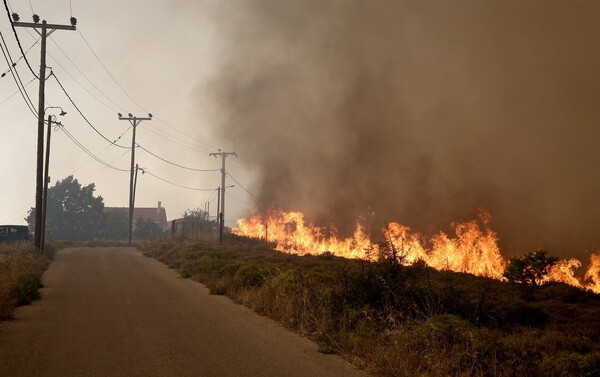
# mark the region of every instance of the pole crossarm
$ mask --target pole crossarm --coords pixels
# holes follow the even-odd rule
[[[68,30],[75,31],[77,26],[65,25],[53,24],[49,24],[44,21],[41,23],[19,22],[13,22],[14,27],[27,27],[39,29],[46,28],[46,29],[63,30]]]

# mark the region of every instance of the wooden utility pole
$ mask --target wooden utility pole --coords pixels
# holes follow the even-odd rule
[[[45,243],[46,226],[47,212],[47,206],[48,186],[50,178],[49,175],[49,162],[51,142],[51,136],[52,122],[59,126],[63,126],[60,122],[52,121],[52,115],[49,115],[47,121],[46,151],[45,157],[44,178],[43,192],[42,215],[41,240],[40,241],[42,254],[44,253]],[[60,115],[63,116],[67,114],[61,107],[57,106],[53,106],[45,109],[46,110],[51,108],[60,109],[61,111]]]
[[[220,229],[220,203],[221,193],[221,189],[219,186],[217,189],[218,193],[217,202],[217,207],[216,216],[217,224],[219,227],[219,231]]]
[[[14,27],[24,27],[33,28],[41,36],[41,53],[40,62],[39,85],[38,121],[37,158],[36,181],[35,216],[34,245],[38,250],[42,250],[41,242],[42,238],[43,214],[42,216],[43,197],[42,199],[43,185],[44,141],[44,118],[45,114],[44,107],[45,100],[46,62],[46,40],[55,30],[68,30],[72,31],[76,30],[76,19],[71,17],[71,25],[63,25],[49,24],[44,20],[40,23],[33,23],[13,21]],[[13,19],[18,20],[18,15],[13,14]]]
[[[134,168],[137,173],[137,168],[135,165],[135,148],[136,128],[141,122],[145,120],[150,121],[152,118],[152,114],[148,114],[148,117],[144,117],[142,118],[134,116],[129,112],[128,117],[123,117],[121,113],[118,113],[119,120],[126,120],[130,122],[132,126],[133,130],[132,138],[131,157],[130,185],[129,198],[129,213],[128,236],[128,245],[131,246],[132,238],[132,226],[133,222],[134,202],[135,195],[134,190]]]
[[[238,157],[235,152],[223,152],[219,149],[218,153],[210,153],[210,155],[215,157],[220,156],[222,160],[221,176],[220,205],[220,212],[218,212],[219,220],[219,243],[222,244],[223,240],[224,223],[225,201],[225,193],[226,185],[225,187],[226,170],[225,168],[226,164],[225,162],[227,157],[231,155]]]

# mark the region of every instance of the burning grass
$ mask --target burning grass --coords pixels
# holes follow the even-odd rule
[[[381,245],[372,241],[368,231],[359,221],[352,237],[339,238],[334,227],[327,228],[315,226],[306,221],[303,214],[298,212],[273,211],[269,216],[253,216],[248,219],[239,219],[233,233],[237,235],[272,242],[278,251],[298,255],[331,253],[340,257],[376,260],[388,250],[392,250],[402,265],[409,265],[419,261],[438,270],[447,270],[472,274],[502,280],[507,263],[501,253],[497,243],[497,235],[490,227],[491,216],[485,211],[480,212],[479,218],[468,222],[450,224],[454,234],[440,232],[430,237],[412,231],[407,227],[395,222],[388,223],[381,233],[385,242]],[[582,279],[578,277],[575,271],[583,265],[579,260],[575,259],[561,261],[551,268],[543,282],[561,282],[600,293],[600,254],[596,253],[591,255],[588,267]]]
[[[536,288],[505,283],[495,279],[446,270],[439,271],[420,261],[410,265],[403,265],[392,259],[348,259],[336,257],[331,253],[301,256],[276,252],[253,240],[238,240],[238,246],[220,247],[208,245],[161,242],[143,245],[145,254],[155,258],[178,270],[182,276],[193,278],[207,285],[213,294],[224,294],[262,314],[270,317],[316,341],[322,352],[336,352],[378,376],[426,376],[571,376],[596,375],[600,369],[600,296],[560,283],[552,282]]]
[[[41,280],[41,276],[47,267],[54,250],[52,246],[46,246],[46,257],[41,256],[36,250],[31,242],[20,242],[16,243],[0,243],[0,320],[12,319],[14,311],[17,306],[28,304],[39,298],[39,294],[38,290],[42,287]]]

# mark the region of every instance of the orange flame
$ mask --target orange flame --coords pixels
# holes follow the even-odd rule
[[[232,230],[234,234],[259,239],[265,239],[276,244],[276,251],[301,255],[309,254],[318,255],[328,252],[341,257],[367,259],[373,260],[391,252],[403,265],[409,265],[421,260],[428,265],[439,270],[448,270],[467,273],[503,280],[502,274],[508,262],[500,254],[497,235],[489,228],[490,216],[485,212],[480,213],[480,221],[452,224],[453,236],[440,232],[432,237],[426,237],[418,233],[413,232],[407,227],[395,222],[388,224],[382,231],[385,238],[385,244],[381,246],[372,242],[368,230],[358,220],[352,237],[340,238],[335,227],[319,227],[306,222],[302,213],[278,211],[268,217],[256,216],[237,220],[237,227]],[[592,254],[589,267],[582,281],[574,273],[582,265],[578,259],[561,260],[551,267],[544,282],[555,281],[600,293],[600,254]]]

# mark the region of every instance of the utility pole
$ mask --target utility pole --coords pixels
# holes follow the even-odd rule
[[[45,159],[44,178],[43,193],[42,197],[43,201],[42,206],[42,223],[40,241],[40,252],[44,255],[45,243],[45,238],[47,211],[47,194],[49,175],[49,165],[50,145],[52,122],[52,115],[49,115],[47,120],[48,124],[46,142],[46,154]]]
[[[222,244],[223,242],[224,220],[225,204],[225,193],[226,185],[225,187],[226,170],[225,168],[226,164],[225,162],[227,157],[231,155],[238,157],[235,152],[222,152],[219,148],[218,153],[210,153],[210,155],[215,157],[220,156],[222,160],[221,176],[220,205],[220,212],[218,212],[219,220],[219,243]]]
[[[41,36],[41,53],[40,62],[39,85],[38,121],[37,158],[36,181],[35,216],[35,227],[34,244],[37,249],[41,251],[42,228],[43,224],[42,213],[43,199],[42,197],[43,187],[44,139],[44,115],[45,117],[44,106],[45,101],[46,41],[47,37],[57,30],[67,30],[74,31],[77,20],[73,16],[71,19],[71,25],[65,25],[49,24],[44,20],[39,24],[39,16],[33,15],[35,23],[22,22],[18,22],[19,16],[15,13],[12,14],[14,27],[24,27],[33,28]]]
[[[217,201],[217,205],[216,218],[217,224],[219,227],[220,230],[220,205],[221,199],[220,201],[221,195],[221,187],[218,187],[217,190],[218,194]]]
[[[136,128],[141,122],[145,120],[150,121],[152,118],[152,114],[148,114],[148,117],[142,117],[144,118],[133,116],[130,112],[127,117],[123,117],[121,113],[118,113],[119,120],[126,120],[130,122],[132,126],[133,130],[132,138],[131,157],[130,185],[129,198],[129,213],[128,236],[128,245],[131,246],[132,236],[133,210],[134,212],[134,168],[137,173],[137,168],[135,165],[135,148]]]
[[[47,121],[48,125],[47,129],[46,146],[45,164],[44,173],[43,198],[42,209],[42,219],[41,236],[40,243],[41,247],[40,250],[42,254],[44,253],[45,243],[46,226],[47,210],[47,196],[49,180],[49,163],[51,140],[51,135],[52,123],[62,126],[60,122],[52,121],[52,115],[49,115]],[[55,106],[44,109],[47,110],[50,108],[59,108],[61,111],[60,115],[63,116],[67,113],[60,107],[53,107]]]

